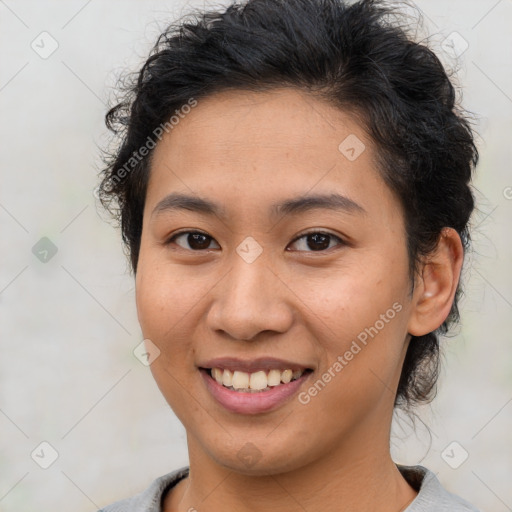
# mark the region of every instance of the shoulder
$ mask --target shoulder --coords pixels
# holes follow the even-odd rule
[[[181,479],[188,475],[189,467],[184,467],[159,477],[152,482],[150,486],[135,496],[123,499],[115,502],[101,509],[97,512],[161,512],[161,502],[164,492],[169,488],[173,486]]]
[[[418,495],[404,512],[481,512],[471,504],[460,497],[446,490],[433,472],[422,466],[405,466],[397,465],[404,478],[418,491]]]

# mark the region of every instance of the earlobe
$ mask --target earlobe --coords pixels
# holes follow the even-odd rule
[[[436,249],[428,258],[423,265],[413,297],[412,308],[407,331],[414,336],[422,336],[437,329],[446,319],[450,312],[459,281],[464,255],[464,251],[461,240],[457,232],[452,228],[443,228]]]

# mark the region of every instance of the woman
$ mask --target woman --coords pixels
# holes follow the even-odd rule
[[[251,0],[221,12],[209,12],[166,29],[124,99],[107,113],[107,124],[120,138],[118,149],[107,157],[100,191],[103,204],[118,216],[135,275],[137,309],[148,360],[157,385],[187,431],[190,466],[165,474],[139,495],[106,507],[103,511],[270,511],[274,510],[415,512],[477,510],[462,499],[446,491],[432,472],[421,466],[405,467],[393,463],[388,445],[394,407],[409,408],[432,398],[438,370],[439,337],[458,317],[459,277],[469,238],[468,222],[474,203],[469,180],[479,158],[470,126],[454,104],[454,89],[435,54],[409,37],[401,17],[377,1],[362,1],[349,5],[339,0]]]

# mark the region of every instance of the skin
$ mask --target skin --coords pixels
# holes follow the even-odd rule
[[[389,443],[394,398],[410,334],[419,336],[438,328],[450,312],[464,254],[456,231],[445,228],[437,249],[419,271],[412,294],[403,215],[399,201],[377,172],[372,144],[356,118],[305,92],[284,88],[266,92],[225,91],[203,99],[158,144],[154,151],[147,193],[136,282],[137,313],[144,336],[160,348],[161,354],[151,365],[152,373],[166,400],[186,428],[190,460],[190,476],[176,485],[166,496],[163,511],[279,510],[396,512],[405,509],[417,494],[400,474],[390,456]],[[247,358],[269,356],[293,361],[315,370],[300,391],[307,390],[345,352],[364,329],[374,325],[397,302],[403,307],[317,395],[304,405],[295,396],[274,411],[252,415],[232,413],[217,403],[207,390],[197,366],[210,358],[228,356]],[[319,209],[275,218],[268,215],[271,203],[307,194],[338,192],[363,207],[364,212]],[[226,218],[192,211],[154,211],[156,205],[172,191],[214,200],[226,209]],[[356,135],[367,148],[352,162],[337,149],[348,135]],[[248,264],[235,250],[250,235],[264,250],[256,260]],[[166,244],[177,230],[199,231],[208,235],[197,248],[186,234]],[[250,441],[257,449],[258,461],[250,467],[237,454]],[[324,246],[306,237],[293,241],[306,231],[331,233]]]

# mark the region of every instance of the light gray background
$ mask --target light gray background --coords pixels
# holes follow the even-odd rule
[[[115,500],[140,492],[156,477],[188,463],[184,431],[158,391],[149,370],[131,353],[142,339],[136,316],[133,282],[120,243],[119,233],[98,215],[93,191],[99,166],[98,149],[105,141],[104,107],[117,73],[127,67],[137,69],[164,24],[187,11],[190,5],[201,6],[213,2],[75,0],[64,2],[54,1],[0,0],[0,156],[1,168],[0,209],[1,234],[0,287],[1,342],[0,369],[0,511],[9,512],[26,510],[91,512]],[[512,0],[418,0],[432,43],[448,66],[454,64],[441,42],[455,30],[470,45],[461,57],[457,80],[463,84],[463,106],[480,115],[478,144],[482,155],[475,184],[479,210],[473,219],[475,244],[465,272],[466,296],[462,304],[463,325],[456,336],[443,341],[445,360],[438,397],[431,406],[421,408],[414,433],[408,420],[401,415],[395,426],[391,447],[398,463],[423,464],[435,471],[446,487],[487,511],[512,511],[512,371],[510,343],[510,319],[512,311],[511,235],[512,205],[511,143],[512,125]],[[36,258],[31,249],[42,237],[48,237],[59,251],[45,263]],[[46,30],[58,44],[56,52],[44,59],[31,48],[32,41],[43,51],[51,48],[51,40],[39,35]],[[51,451],[40,442],[50,442],[59,456],[47,470],[37,464],[50,461]],[[470,456],[456,469],[451,468],[462,461],[466,451]]]

